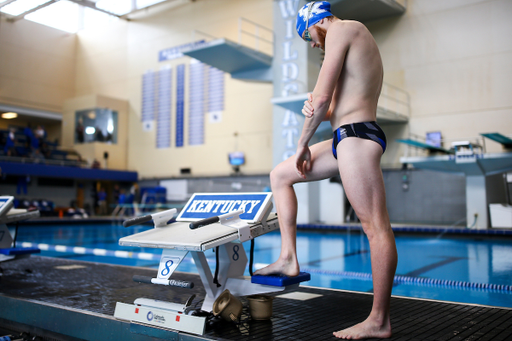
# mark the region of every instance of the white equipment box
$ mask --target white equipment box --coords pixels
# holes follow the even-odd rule
[[[494,228],[512,228],[512,206],[507,204],[489,204],[490,212],[491,226]]]

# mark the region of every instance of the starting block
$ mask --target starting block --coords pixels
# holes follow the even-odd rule
[[[184,287],[193,287],[193,283],[169,279],[186,255],[190,252],[197,267],[201,281],[206,291],[201,310],[212,313],[214,302],[226,288],[235,296],[242,296],[296,289],[305,277],[295,278],[278,282],[256,283],[244,277],[244,273],[248,260],[242,243],[279,228],[277,216],[272,210],[272,193],[196,193],[191,197],[174,222],[170,224],[162,223],[170,220],[175,211],[170,210],[159,213],[158,219],[146,216],[126,221],[123,225],[128,226],[144,221],[153,220],[155,228],[144,232],[121,238],[118,244],[128,246],[159,248],[163,249],[159,267],[156,278],[143,278],[135,276],[134,280],[146,283]],[[152,304],[150,300],[144,299],[144,309],[151,310],[140,315],[141,307],[137,302],[133,305],[118,302],[114,314],[116,318],[144,323],[167,328],[199,334],[204,334],[205,317],[186,315],[187,325],[175,323],[176,314],[180,314],[179,309],[172,308],[174,303],[160,302]],[[217,247],[217,265],[214,277],[208,264],[204,252]],[[148,316],[155,318],[156,314],[163,316],[166,321],[173,320],[173,325],[155,324]]]
[[[10,196],[0,196],[0,262],[1,262],[27,257],[33,253],[39,253],[40,249],[33,247],[29,247],[25,248],[21,247],[15,247],[15,240],[17,232],[17,227],[13,237],[6,224],[28,219],[35,217],[39,217],[39,211],[28,211],[24,209],[14,209],[13,207],[14,197]]]

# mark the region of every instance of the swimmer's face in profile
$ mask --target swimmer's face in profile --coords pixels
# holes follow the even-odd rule
[[[296,28],[297,32],[302,39],[310,43],[312,48],[320,48],[324,51],[326,30],[320,27],[314,25],[318,23],[323,23],[324,18],[332,16],[329,3],[325,1],[313,1],[303,6],[299,11],[297,15],[297,21]]]
[[[315,25],[315,26],[310,27],[308,31],[310,32],[309,34],[310,40],[303,39],[308,42],[309,42],[311,47],[314,48],[318,48],[322,50],[323,51],[325,51],[325,44],[326,30],[323,28]]]

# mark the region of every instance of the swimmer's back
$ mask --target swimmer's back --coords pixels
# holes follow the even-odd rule
[[[340,76],[337,83],[333,100],[335,101],[331,118],[331,125],[336,128],[344,124],[376,120],[377,102],[381,91],[383,75],[383,69],[382,62],[378,48],[372,35],[364,25],[356,21],[342,20],[337,21],[332,24],[339,26],[335,29],[327,33],[337,34],[336,38],[341,35],[349,39],[348,46]],[[328,44],[325,49],[329,49]]]

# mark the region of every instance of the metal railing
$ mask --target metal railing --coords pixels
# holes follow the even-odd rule
[[[243,37],[246,36],[252,37],[254,41],[254,46],[248,45],[252,47],[258,52],[268,52],[264,47],[260,46],[262,42],[265,46],[270,47],[270,54],[273,55],[274,36],[274,32],[270,29],[252,21],[239,16],[238,25],[238,44],[241,45],[243,44]],[[263,49],[262,51],[259,50]]]
[[[38,158],[27,157],[11,156],[0,156],[0,161],[6,161],[19,163],[23,163],[47,165],[62,166],[69,166],[86,168],[88,165],[86,161],[74,160],[62,160],[52,159],[44,158],[46,159]]]
[[[274,32],[268,28],[245,18],[239,16],[238,23],[238,44],[252,48],[258,52],[273,55],[274,41]],[[218,39],[215,35],[198,30],[193,30],[191,36],[193,42],[199,41],[201,39],[206,38],[205,41],[207,42]],[[248,38],[250,42],[247,42]]]

